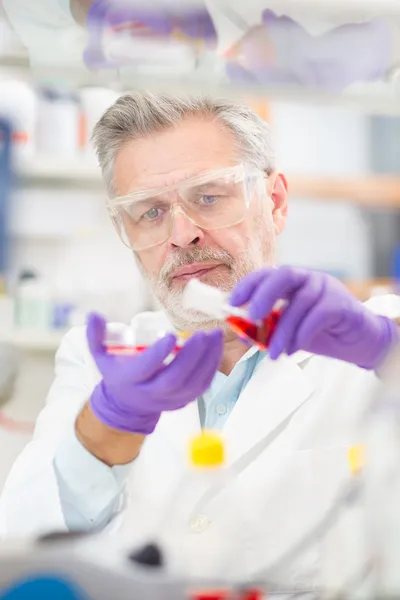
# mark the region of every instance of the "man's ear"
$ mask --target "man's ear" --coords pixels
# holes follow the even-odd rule
[[[276,235],[278,235],[284,230],[286,223],[288,207],[288,186],[286,178],[282,173],[272,172],[268,177],[267,189],[268,195],[273,200],[273,208],[272,213]]]

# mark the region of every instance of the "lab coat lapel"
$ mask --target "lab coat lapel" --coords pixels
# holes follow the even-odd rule
[[[259,364],[250,380],[240,396],[223,430],[227,445],[229,462],[234,462],[259,442],[272,434],[293,413],[311,396],[315,386],[304,373],[301,367],[301,362],[305,359],[304,355],[299,353],[298,357],[289,357],[283,356],[277,361],[271,361],[268,356]]]

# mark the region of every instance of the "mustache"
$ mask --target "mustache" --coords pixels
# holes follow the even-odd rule
[[[234,264],[234,259],[229,253],[223,250],[217,250],[195,246],[184,251],[177,251],[169,257],[160,270],[158,280],[164,282],[168,282],[175,270],[184,266],[199,262],[208,261],[214,261],[219,262],[230,268],[232,268]]]

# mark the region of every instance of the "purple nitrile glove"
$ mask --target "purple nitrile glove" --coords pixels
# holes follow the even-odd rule
[[[285,300],[287,305],[271,339],[269,354],[272,359],[276,359],[284,352],[290,355],[300,350],[349,362],[367,369],[375,369],[380,366],[393,344],[400,339],[396,324],[387,318],[373,314],[347,290],[345,286],[334,278],[324,273],[284,266],[279,268],[267,268],[255,271],[242,279],[234,288],[230,300],[232,306],[240,306],[248,303],[249,317],[255,321],[261,320],[269,314],[278,300]]]
[[[263,12],[263,27],[258,26],[249,31],[236,46],[236,50],[227,66],[228,75],[234,80],[267,82],[281,85],[294,84],[319,87],[334,91],[341,91],[355,82],[375,81],[384,76],[391,66],[394,44],[391,24],[388,19],[377,19],[363,23],[348,23],[332,29],[321,35],[311,35],[297,22],[286,16],[277,17],[270,9]]]
[[[163,363],[175,347],[176,339],[172,334],[166,336],[138,355],[132,356],[116,356],[107,353],[103,345],[106,324],[103,318],[92,313],[88,318],[87,337],[90,350],[103,379],[95,388],[90,399],[90,406],[96,417],[105,424],[119,430],[147,435],[153,431],[163,411],[172,411],[182,408],[196,399],[207,390],[219,366],[222,355],[223,345],[222,333],[219,329],[208,333],[200,332],[195,334],[188,340],[175,358],[167,365]]]
[[[205,42],[207,46],[212,47],[217,43],[217,35],[212,18],[205,7],[185,6],[185,2],[175,5],[170,2],[152,2],[125,0],[95,0],[88,12],[86,22],[89,38],[89,42],[84,54],[84,60],[89,68],[115,68],[129,64],[135,64],[140,57],[134,49],[135,41],[142,37],[155,40],[159,39],[167,42],[170,38],[176,41],[179,35],[181,43],[192,43],[200,40]],[[110,42],[109,36],[110,32],[114,32],[114,41],[117,36],[120,42],[125,42],[118,50],[118,58],[109,58],[106,48]],[[127,45],[127,38],[131,43]]]

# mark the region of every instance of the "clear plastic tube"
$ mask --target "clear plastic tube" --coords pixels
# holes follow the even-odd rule
[[[245,342],[249,342],[263,350],[268,348],[273,334],[281,316],[281,310],[277,308],[272,311],[268,316],[261,321],[256,323],[250,320],[245,309],[230,306],[227,301],[227,294],[217,288],[207,285],[196,279],[191,279],[186,286],[183,297],[183,302],[186,308],[199,311],[206,315],[216,319],[225,320],[233,331]]]
[[[141,352],[169,333],[174,333],[177,337],[177,342],[174,350],[174,354],[178,352],[182,347],[187,337],[185,333],[177,332],[165,322],[165,317],[160,317],[157,313],[147,312],[137,315],[129,326],[121,323],[107,323],[106,335],[104,343],[107,353],[118,356],[131,356]]]

